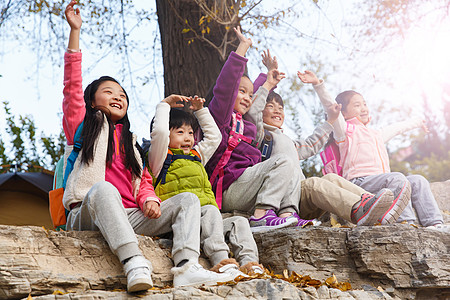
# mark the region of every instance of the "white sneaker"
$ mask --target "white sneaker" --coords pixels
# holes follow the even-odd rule
[[[223,265],[220,269],[219,267],[219,273],[229,275],[229,278],[231,278],[225,281],[228,281],[233,280],[237,277],[240,276],[247,277],[249,276],[242,272],[241,272],[238,267],[234,264],[228,264],[224,266]]]
[[[438,225],[433,225],[425,227],[425,228],[434,230],[439,231],[446,233],[450,233],[450,226],[445,224],[436,224]]]
[[[263,274],[266,272],[259,266],[252,266],[252,272],[256,274]]]
[[[150,262],[141,255],[130,258],[129,260],[124,266],[125,273],[127,277],[127,291],[131,293],[132,292],[143,291],[148,289],[152,287],[153,283],[151,277],[152,267]]]
[[[203,268],[200,264],[196,263],[189,263],[189,262],[181,267],[173,267],[171,271],[174,275],[173,283],[174,287],[175,287],[206,284],[204,285],[213,285],[219,282],[225,282],[234,279],[228,274],[223,274],[210,271]]]

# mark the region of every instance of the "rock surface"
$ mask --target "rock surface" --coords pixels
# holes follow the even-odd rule
[[[270,232],[255,234],[260,253],[260,262],[278,274],[287,269],[323,281],[335,273],[338,280],[350,282],[354,290],[345,292],[325,286],[300,288],[280,279],[254,279],[231,285],[205,287],[163,288],[172,284],[171,266],[173,266],[168,245],[164,240],[153,240],[149,237],[137,236],[144,255],[154,264],[153,279],[156,289],[137,295],[130,295],[125,292],[126,280],[120,263],[111,251],[99,232],[56,232],[39,227],[20,227],[0,225],[0,299],[26,299],[30,293],[33,299],[132,299],[138,297],[148,299],[352,299],[450,299],[450,234],[403,224],[389,226],[338,228],[324,227],[290,228]],[[450,194],[450,181],[431,185],[444,215],[448,216],[448,198]],[[207,260],[201,260],[201,264],[208,265]]]
[[[322,280],[335,274],[340,281],[350,282],[354,288],[363,289],[365,285],[380,286],[386,289],[392,286],[402,297],[410,297],[415,298],[414,294],[428,293],[435,296],[443,294],[450,298],[450,234],[403,224],[397,224],[389,226],[383,226],[344,228],[310,227],[301,229],[289,228],[263,234],[255,234],[255,239],[260,250],[260,261],[266,266],[277,272],[287,269]]]

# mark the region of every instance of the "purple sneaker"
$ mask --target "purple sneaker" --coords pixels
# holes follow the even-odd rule
[[[302,227],[302,228],[308,225],[317,226],[321,225],[322,222],[316,219],[307,220],[300,218],[298,214],[294,212],[292,216],[296,218],[298,220],[297,227]]]
[[[294,226],[299,222],[294,216],[290,216],[285,218],[279,218],[273,210],[267,210],[265,215],[261,218],[249,217],[249,221],[252,232],[258,232],[276,229],[282,228],[290,226]]]

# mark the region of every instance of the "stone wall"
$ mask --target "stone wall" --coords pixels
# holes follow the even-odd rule
[[[137,296],[146,299],[243,299],[393,299],[450,299],[450,234],[403,224],[388,226],[338,228],[324,227],[290,228],[254,235],[260,251],[260,261],[267,267],[277,273],[289,270],[321,280],[336,274],[339,281],[349,281],[355,290],[344,292],[324,286],[320,288],[297,288],[287,282],[274,278],[255,279],[230,285],[196,288],[163,288],[171,284],[172,278],[170,271],[172,264],[169,245],[165,240],[153,240],[148,237],[138,236],[141,250],[154,266],[153,279],[156,289]],[[27,298],[29,294],[35,299],[130,299],[136,297],[125,292],[126,280],[119,262],[109,249],[101,234],[97,232],[56,232],[39,227],[28,226],[22,227],[0,225],[0,299],[16,299]],[[431,185],[444,214],[448,218],[448,198],[450,194],[450,181]],[[202,263],[208,265],[203,258]],[[63,295],[53,295],[59,292]]]

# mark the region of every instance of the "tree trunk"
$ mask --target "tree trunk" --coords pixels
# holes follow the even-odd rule
[[[220,45],[226,38],[228,45],[223,48],[222,55],[218,50],[203,39],[196,37],[193,31],[201,35],[201,29],[199,25],[199,21],[204,14],[198,4],[190,0],[156,0],[157,12],[160,31],[163,56],[164,72],[165,96],[172,94],[180,94],[188,96],[195,95],[206,97],[208,92],[212,88],[229,53],[236,48],[236,45],[231,45],[231,39],[235,39],[234,34],[226,34],[226,29],[224,25],[220,25],[212,21],[207,25],[210,29],[209,34],[205,33],[204,36],[215,45]],[[213,5],[216,1],[212,0],[208,0],[209,4]],[[183,29],[191,28],[188,32],[183,33]]]

